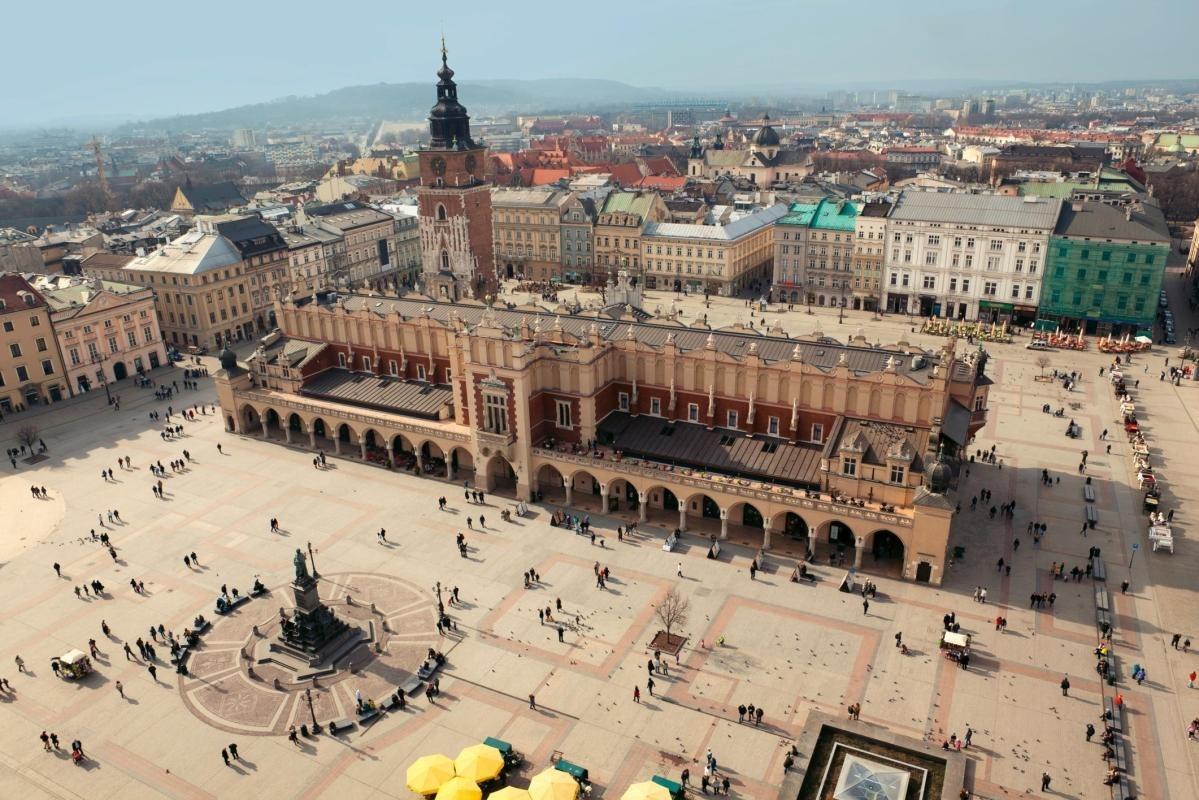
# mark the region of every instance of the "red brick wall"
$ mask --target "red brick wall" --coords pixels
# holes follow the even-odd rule
[[[551,436],[561,441],[576,443],[582,441],[579,428],[581,411],[580,400],[576,397],[549,392],[539,392],[529,398],[528,409],[532,435],[532,441],[536,442],[547,436]],[[557,428],[557,400],[569,401],[571,405],[572,429]]]
[[[483,390],[480,383],[490,377],[485,374],[472,373],[470,377],[472,388],[480,417],[476,424],[476,429],[482,430],[486,420],[486,416]],[[517,424],[517,411],[512,381],[505,378],[498,378],[507,388],[508,433],[520,435]]]

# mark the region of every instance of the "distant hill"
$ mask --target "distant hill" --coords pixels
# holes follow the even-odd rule
[[[283,126],[353,118],[414,120],[424,118],[436,99],[433,82],[387,83],[349,87],[314,96],[290,96],[267,102],[222,110],[133,123],[126,127],[150,127],[171,130],[254,128],[268,125]],[[539,80],[494,80],[462,82],[459,86],[460,98],[473,115],[548,110],[568,111],[590,109],[606,105],[622,105],[674,97],[678,93],[636,87],[616,81],[562,78]]]

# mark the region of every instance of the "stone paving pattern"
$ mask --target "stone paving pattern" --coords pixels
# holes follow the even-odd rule
[[[406,797],[404,770],[420,754],[457,751],[490,735],[508,740],[528,757],[527,776],[543,768],[555,751],[590,769],[598,797],[617,798],[630,783],[690,766],[697,777],[705,748],[712,748],[738,796],[766,798],[776,795],[785,751],[813,710],[843,718],[847,703],[862,702],[861,727],[935,741],[973,726],[974,746],[961,754],[970,784],[979,797],[1037,794],[1042,769],[1052,773],[1054,796],[1106,798],[1098,744],[1084,742],[1083,726],[1099,718],[1100,686],[1093,671],[1095,632],[1091,583],[1052,582],[1049,563],[1083,564],[1087,547],[1098,544],[1109,558],[1109,588],[1128,576],[1133,589],[1116,597],[1117,651],[1125,671],[1136,661],[1148,667],[1149,681],[1125,689],[1132,735],[1133,781],[1143,798],[1197,797],[1195,745],[1185,741],[1185,722],[1199,714],[1199,691],[1186,688],[1186,675],[1199,661],[1169,647],[1170,632],[1199,637],[1194,610],[1195,530],[1190,521],[1198,497],[1199,383],[1175,387],[1157,380],[1165,350],[1136,360],[1137,402],[1166,484],[1166,508],[1176,508],[1177,554],[1140,552],[1128,568],[1131,543],[1145,540],[1125,444],[1118,435],[1107,457],[1097,435],[1117,417],[1110,389],[1096,374],[1108,360],[1096,352],[1051,354],[1052,368],[1082,370],[1086,378],[1074,393],[1036,380],[1035,354],[1018,345],[993,345],[991,418],[976,447],[996,445],[1003,467],[975,465],[957,493],[966,500],[984,487],[1018,506],[1011,522],[963,510],[953,537],[967,552],[938,589],[878,577],[879,595],[864,616],[859,598],[834,591],[840,573],[818,566],[819,585],[790,584],[787,564],[749,580],[750,549],[733,546],[716,562],[694,547],[682,555],[662,553],[656,528],[624,544],[613,533],[621,518],[591,516],[608,547],[548,526],[546,507],[509,524],[498,521],[504,498],[487,497],[489,529],[466,532],[470,558],[459,558],[453,537],[471,513],[450,485],[340,459],[318,472],[304,451],[224,433],[213,415],[188,424],[183,440],[164,443],[146,413],[168,405],[125,385],[119,414],[105,408],[102,394],[0,424],[6,443],[24,421],[36,421],[51,451],[48,461],[1,472],[0,675],[11,680],[15,695],[0,694],[0,797]],[[204,677],[182,681],[165,665],[154,682],[141,664],[125,660],[120,647],[160,622],[177,632],[210,608],[222,582],[246,590],[257,576],[277,591],[291,579],[291,554],[309,541],[321,572],[338,579],[321,590],[336,600],[344,579],[392,576],[423,599],[376,585],[401,662],[438,639],[428,610],[435,580],[460,589],[460,639],[441,639],[448,659],[440,696],[337,739],[324,736],[293,745],[277,733],[307,718],[307,705],[246,681],[234,657],[253,620],[277,615],[277,599],[257,600],[210,635],[192,665]],[[650,697],[645,689],[646,645],[659,628],[651,607],[674,585],[692,602],[687,646]],[[797,335],[817,327],[844,340],[860,326],[871,339],[940,343],[907,331],[906,319],[850,313],[843,324],[824,310],[769,316]],[[344,713],[356,690],[380,696],[399,672],[378,659],[362,672],[313,693],[321,721]],[[947,609],[976,637],[977,655],[966,673],[939,656],[936,641]],[[102,652],[95,675],[74,684],[53,677],[48,659],[96,637]],[[1076,470],[1081,448],[1089,449],[1101,524],[1087,539],[1079,536],[1082,480]],[[717,325],[749,318],[742,300],[681,301],[686,321],[705,311]],[[41,730],[82,739],[92,760],[85,769],[40,748]],[[178,457],[184,447],[194,455],[189,471],[164,479],[167,500],[153,498],[146,464]],[[116,507],[126,523],[109,528],[119,560],[84,538],[103,511]],[[1083,439],[1064,438],[1064,421],[1040,413],[1041,405],[1074,401]],[[558,598],[569,626],[564,643],[535,614]],[[766,709],[762,727],[737,724],[736,705],[751,702]],[[96,577],[106,584],[106,597],[77,599],[71,587]],[[1053,590],[1059,595],[1052,611],[1027,608],[1029,593]],[[1023,533],[1030,519],[1050,524],[1039,550]],[[597,560],[613,570],[607,590],[596,589],[592,569]],[[173,403],[212,401],[211,380]],[[218,751],[237,741],[244,760],[224,767]],[[526,591],[520,574],[531,567],[543,581]],[[1060,486],[1040,486],[1042,466],[1061,477]],[[46,485],[50,500],[32,499],[29,484]],[[146,597],[129,591],[130,576],[146,582]],[[652,292],[647,306],[669,305],[670,295]],[[980,584],[990,592],[986,606],[970,599]],[[193,550],[203,566],[188,570],[181,558]],[[904,657],[893,645],[899,630],[912,652]],[[17,674],[12,660],[19,652],[31,674]],[[100,480],[102,467],[114,467],[117,483]],[[1013,568],[1009,577],[994,568],[1001,555]],[[1064,673],[1072,680],[1069,698],[1057,688]],[[127,454],[135,469],[117,470],[116,458]],[[1007,633],[993,631],[999,613],[1008,618]],[[452,508],[439,513],[435,497],[445,494]],[[113,639],[100,636],[100,619],[112,626]],[[268,518],[279,517],[283,532],[270,533]],[[395,546],[377,543],[380,526]]]

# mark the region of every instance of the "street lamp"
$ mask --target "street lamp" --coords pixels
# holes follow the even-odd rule
[[[103,364],[106,359],[103,355],[98,352],[92,355],[91,362],[92,366],[100,365],[99,372],[101,378],[101,382],[105,390],[108,404],[111,405],[112,403],[111,393],[107,384],[107,379],[104,371]]]
[[[310,688],[305,688],[305,694],[306,700],[309,708],[312,722],[311,729],[314,734],[319,734],[321,731],[321,727],[316,719],[315,714],[311,690]]]
[[[310,541],[307,542],[307,547],[309,555],[309,562],[312,568],[312,575],[314,579],[319,579],[320,576],[315,566],[314,552]]]

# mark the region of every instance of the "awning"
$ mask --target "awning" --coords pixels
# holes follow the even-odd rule
[[[969,425],[972,415],[970,410],[956,401],[951,401],[942,426],[942,434],[958,445],[963,447],[968,443],[969,433]]]

